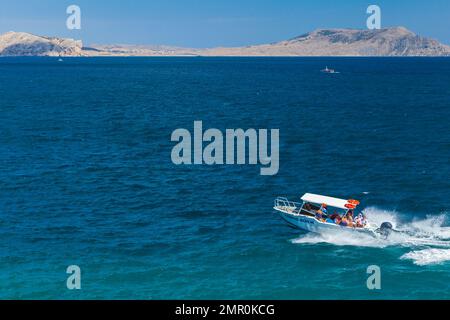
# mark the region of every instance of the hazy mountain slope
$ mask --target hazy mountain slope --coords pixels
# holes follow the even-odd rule
[[[88,48],[83,48],[81,41],[36,36],[28,33],[12,32],[0,35],[0,55],[18,56],[31,55],[40,56],[44,55],[49,56],[134,56],[187,56],[195,55],[204,56],[450,56],[450,47],[432,39],[421,37],[402,27],[396,27],[378,30],[334,29],[320,29],[292,39],[270,44],[256,45],[242,47],[197,49],[166,46],[108,45],[93,45]]]
[[[332,29],[321,29],[292,39],[271,44],[260,45],[238,48],[216,48],[207,50],[202,54],[209,55],[218,55],[271,56],[275,55],[298,56],[441,56],[450,55],[450,47],[442,44],[435,40],[421,37],[406,29],[401,27],[386,29],[374,30]]]
[[[0,55],[3,56],[78,56],[83,55],[82,42],[71,39],[56,38],[44,37],[22,32],[9,32],[4,34],[0,35]]]
[[[182,56],[186,55],[188,56],[201,54],[202,49],[197,49],[177,47],[160,45],[129,45],[125,44],[107,45],[94,45],[96,44],[90,46],[91,52],[88,52],[89,55],[99,55],[130,56]]]

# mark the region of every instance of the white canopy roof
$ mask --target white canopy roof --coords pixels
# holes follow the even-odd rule
[[[348,204],[348,200],[319,195],[309,193],[305,193],[301,198],[303,201],[318,204],[322,204],[324,203],[328,205],[326,206],[330,206],[347,210],[349,209],[344,205]]]

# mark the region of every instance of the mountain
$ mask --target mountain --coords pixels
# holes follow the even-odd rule
[[[197,49],[166,46],[110,45],[92,45],[88,47],[82,47],[81,41],[36,36],[31,34],[10,32],[0,36],[0,55],[18,56],[22,55],[51,56],[183,56],[450,56],[450,46],[442,44],[435,40],[419,36],[403,27],[394,27],[377,30],[337,29],[321,29],[287,40],[270,44],[254,45],[243,47],[223,47],[203,49]]]
[[[82,42],[77,40],[52,37],[37,36],[32,34],[21,32],[7,32],[7,33],[0,35],[0,56],[79,56],[83,55]]]
[[[217,48],[206,50],[204,55],[232,55],[255,56],[446,56],[450,55],[450,47],[442,44],[435,40],[421,37],[402,27],[397,27],[388,29],[372,30],[338,29],[320,29],[288,40],[270,44],[258,45],[239,48]]]

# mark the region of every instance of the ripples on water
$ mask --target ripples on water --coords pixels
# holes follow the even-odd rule
[[[449,131],[450,59],[441,59],[223,58],[196,58],[66,59],[62,64],[50,59],[0,59],[0,108],[2,116],[0,134],[0,269],[1,298],[298,298],[314,299],[387,298],[449,298],[448,197],[450,142]],[[262,177],[257,166],[174,166],[170,160],[170,135],[177,127],[192,130],[194,120],[202,120],[205,128],[280,128],[280,172],[274,177]],[[305,192],[360,199],[367,213],[375,219],[395,218],[397,225],[413,233],[413,237],[380,244],[373,239],[345,238],[329,235],[329,239],[289,229],[271,209],[273,199],[280,194],[296,199]],[[82,291],[74,292],[65,289],[65,269],[70,263],[82,266]],[[366,288],[366,267],[372,264],[381,265],[383,290],[373,293]],[[327,75],[319,72],[324,65],[333,66],[341,74]]]

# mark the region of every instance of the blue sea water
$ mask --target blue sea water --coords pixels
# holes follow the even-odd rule
[[[450,58],[198,58],[66,58],[61,63],[55,58],[0,58],[0,298],[20,299],[450,299],[450,230],[448,221],[450,190]],[[204,128],[278,128],[280,132],[280,169],[276,176],[260,176],[258,166],[175,166],[171,160],[171,132],[179,127],[192,131],[194,120],[202,120]],[[297,201],[304,192],[359,199],[364,212],[373,220],[389,220],[413,234],[410,238],[382,241],[364,237],[318,236],[289,228],[272,209],[274,197],[283,195]],[[66,267],[77,264],[82,270],[81,290],[67,290]],[[378,265],[381,269],[381,290],[369,290],[366,285],[368,265]],[[339,74],[319,73],[326,66],[339,70]]]

